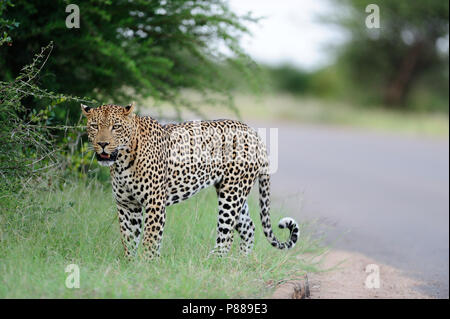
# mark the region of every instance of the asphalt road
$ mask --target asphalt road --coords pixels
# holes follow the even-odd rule
[[[406,274],[426,282],[421,290],[435,297],[448,298],[449,294],[449,141],[444,139],[418,138],[366,132],[357,130],[308,126],[291,126],[284,124],[274,124],[251,123],[255,127],[278,127],[278,170],[272,177],[272,191],[274,205],[289,207],[289,211],[300,221],[317,219],[328,243],[337,248],[360,252],[376,260],[404,270]]]

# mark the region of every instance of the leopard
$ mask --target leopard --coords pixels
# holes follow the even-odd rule
[[[271,245],[281,250],[293,248],[299,237],[299,225],[293,218],[287,217],[280,219],[278,226],[289,230],[289,239],[281,243],[272,231],[270,212],[270,180],[269,161],[266,146],[257,131],[241,121],[224,119],[216,120],[200,120],[162,124],[152,117],[138,115],[135,111],[135,102],[125,106],[104,103],[96,108],[81,104],[81,111],[87,119],[87,135],[98,163],[109,168],[113,195],[117,209],[121,239],[126,257],[131,258],[135,257],[140,246],[142,255],[150,259],[160,256],[160,250],[166,219],[166,208],[190,198],[203,189],[214,185],[218,201],[217,233],[215,245],[210,253],[222,257],[228,254],[232,246],[235,230],[240,237],[239,251],[245,255],[250,254],[254,246],[255,226],[249,213],[248,196],[257,179],[259,183],[259,195],[260,217],[264,234]]]

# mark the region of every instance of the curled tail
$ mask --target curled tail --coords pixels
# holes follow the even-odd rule
[[[279,221],[278,227],[282,229],[284,228],[288,228],[290,232],[289,240],[285,242],[280,242],[275,236],[272,231],[269,211],[270,209],[270,201],[269,197],[270,193],[270,179],[268,174],[259,174],[260,209],[261,207],[260,215],[264,233],[271,245],[279,249],[289,249],[295,246],[299,236],[299,228],[298,224],[294,219],[289,217],[283,218]]]

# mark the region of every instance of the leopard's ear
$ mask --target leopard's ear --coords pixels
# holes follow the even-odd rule
[[[91,109],[92,108],[86,105],[82,104],[81,105],[81,109],[83,114],[87,117],[89,116],[89,113]]]
[[[128,115],[132,114],[133,110],[134,112],[135,102],[132,102],[132,103],[126,106],[125,105],[124,111],[124,115],[128,116]]]

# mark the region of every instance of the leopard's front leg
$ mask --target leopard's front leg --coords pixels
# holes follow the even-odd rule
[[[140,206],[130,202],[125,203],[121,202],[117,202],[118,216],[122,243],[125,251],[125,255],[129,260],[136,255],[137,250],[139,243],[141,235],[142,219],[142,209]]]
[[[166,217],[166,188],[164,183],[165,179],[163,174],[151,176],[158,186],[151,189],[150,188],[142,194],[142,200],[145,212],[144,215],[142,250],[145,258],[151,259],[160,255],[160,248]]]
[[[155,257],[159,257],[160,253],[160,248],[165,222],[166,215],[165,214],[165,201],[161,199],[161,200],[158,199],[155,204],[149,204],[145,209],[144,227],[143,246],[144,257],[151,259]]]

